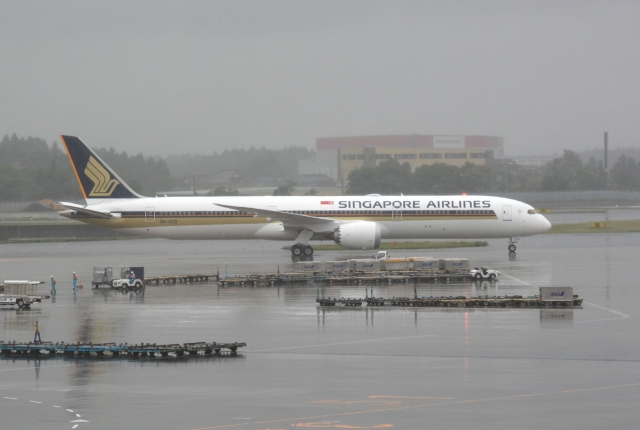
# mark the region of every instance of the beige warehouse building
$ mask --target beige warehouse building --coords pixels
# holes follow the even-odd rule
[[[316,139],[316,160],[313,168],[339,181],[347,178],[350,172],[357,168],[368,167],[375,167],[384,160],[395,159],[401,163],[408,162],[413,171],[420,166],[441,163],[457,166],[461,166],[468,162],[480,165],[484,165],[494,158],[501,158],[503,154],[503,137],[489,136],[424,135],[412,134],[410,135],[388,135],[337,137],[320,138]]]
[[[379,147],[371,147],[357,148],[351,147],[349,148],[339,148],[338,153],[338,166],[339,180],[346,180],[350,172],[356,169],[366,167],[375,167],[381,162],[391,159],[396,159],[400,164],[408,163],[413,171],[419,166],[441,163],[460,167],[468,162],[479,165],[485,165],[488,159],[493,159],[492,151],[477,149],[451,149],[417,148]]]

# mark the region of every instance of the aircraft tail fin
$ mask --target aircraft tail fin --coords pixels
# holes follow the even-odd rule
[[[83,194],[86,200],[93,199],[109,199],[140,198],[142,197],[131,189],[105,162],[78,137],[62,135],[61,139],[66,148],[73,168]]]

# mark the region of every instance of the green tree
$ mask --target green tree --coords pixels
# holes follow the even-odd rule
[[[276,196],[290,196],[294,192],[295,188],[294,189],[295,183],[291,182],[287,183],[289,184],[279,186],[278,188],[273,191],[273,195]]]
[[[390,159],[382,162],[375,168],[367,168],[357,169],[351,172],[348,177],[349,183],[348,194],[352,195],[378,193],[379,194],[398,194],[402,193],[407,194],[411,192],[412,186],[412,177],[411,168],[408,163],[400,164],[396,159]]]
[[[491,191],[491,166],[482,165],[484,166],[473,164],[468,162],[460,168],[460,179],[458,192],[466,192],[472,194],[483,194]]]
[[[596,163],[595,159],[592,156],[589,161],[583,165],[577,174],[577,178],[578,188],[581,190],[598,190],[606,188],[606,173],[603,167],[602,163]]]
[[[209,192],[208,195],[215,196],[236,196],[240,194],[238,190],[233,188],[221,186],[217,187]]]
[[[623,154],[618,159],[615,165],[611,168],[610,175],[610,184],[613,189],[624,190],[636,190],[640,189],[640,163],[636,162],[633,158],[628,157]]]
[[[442,163],[436,163],[431,165],[424,165],[416,168],[413,177],[413,181],[414,185],[413,190],[415,194],[428,194],[440,195],[457,193],[461,191],[461,175],[460,168]]]
[[[316,189],[314,188],[311,189],[304,193],[304,195],[309,196],[316,196],[318,193]]]
[[[578,174],[582,167],[582,162],[579,156],[575,152],[568,150],[564,150],[563,157],[554,159],[545,166],[544,173],[541,183],[543,191],[564,191],[579,190],[580,186],[578,182]]]

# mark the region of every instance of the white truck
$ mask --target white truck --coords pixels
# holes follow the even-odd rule
[[[47,295],[39,295],[37,291],[37,285],[45,283],[41,281],[14,280],[5,280],[3,285],[2,285],[4,293],[0,295],[0,305],[9,306],[16,305],[21,308],[29,308],[34,303],[40,303],[42,299],[51,298]]]
[[[378,251],[377,253],[372,255],[372,259],[377,260],[385,260],[391,257],[387,251]]]
[[[469,273],[469,277],[478,280],[486,279],[495,280],[501,275],[501,272],[493,269],[489,269],[486,267],[474,267]]]

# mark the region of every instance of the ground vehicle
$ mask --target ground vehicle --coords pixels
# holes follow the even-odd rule
[[[469,278],[474,278],[479,280],[482,279],[489,279],[494,280],[502,274],[498,271],[493,269],[489,269],[486,267],[474,267],[469,273]]]
[[[4,289],[4,294],[0,295],[0,305],[16,305],[21,308],[28,308],[34,303],[40,303],[43,298],[48,298],[51,296],[39,295],[37,293],[37,285],[45,282],[39,281],[15,280],[6,280],[3,285]]]
[[[391,257],[387,251],[379,251],[371,257],[375,260],[385,260]]]
[[[112,288],[134,288],[138,289],[145,286],[144,275],[144,267],[120,267],[120,279],[114,279],[111,283]],[[136,276],[131,279],[130,274],[132,270]]]

